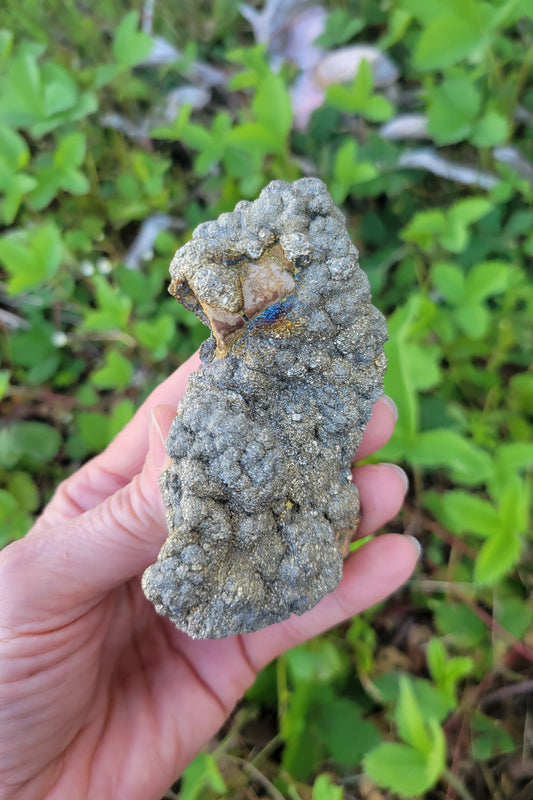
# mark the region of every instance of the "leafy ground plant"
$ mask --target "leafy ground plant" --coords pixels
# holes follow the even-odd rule
[[[166,295],[168,261],[197,224],[255,195],[269,180],[321,176],[343,209],[379,306],[389,318],[387,389],[401,412],[395,437],[377,457],[402,463],[412,478],[405,510],[391,525],[419,537],[425,551],[414,579],[395,598],[267,666],[211,747],[193,762],[167,798],[283,797],[319,800],[423,798],[430,800],[528,800],[533,796],[532,745],[526,733],[533,664],[531,585],[531,466],[533,462],[533,278],[533,5],[531,0],[396,0],[379,3],[334,0],[307,10],[299,3],[241,5],[235,0],[202,4],[94,2],[89,11],[78,4],[7,0],[0,11],[0,401],[0,544],[24,535],[59,480],[108,443],[152,388],[199,346],[204,327]]]

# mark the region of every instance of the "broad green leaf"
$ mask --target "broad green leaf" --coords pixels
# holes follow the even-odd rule
[[[520,555],[521,549],[521,538],[507,531],[503,531],[490,537],[483,545],[476,560],[474,570],[474,579],[477,584],[493,584],[503,577],[516,563]]]
[[[317,777],[313,785],[312,796],[312,800],[343,800],[344,796],[343,788],[334,784],[328,774],[322,774]]]
[[[416,243],[422,250],[429,251],[434,248],[439,236],[446,232],[447,228],[447,220],[442,210],[418,211],[408,225],[404,227],[400,233],[401,237],[406,241],[411,241]]]
[[[394,44],[401,40],[406,32],[412,19],[412,14],[407,10],[400,8],[394,8],[389,12],[388,19],[388,28],[386,34],[379,39],[378,44],[379,49],[383,51],[389,48]]]
[[[407,342],[403,345],[405,352],[405,356],[406,360],[409,365],[410,378],[414,388],[419,391],[425,391],[433,387],[438,384],[441,377],[440,362],[442,355],[442,349],[437,345],[423,345],[413,342]]]
[[[473,340],[482,338],[487,332],[490,322],[490,315],[487,309],[482,305],[475,303],[468,304],[466,303],[454,310],[453,317],[462,331]]]
[[[25,140],[16,131],[4,124],[0,124],[0,159],[4,161],[9,168],[14,171],[18,170],[27,165],[30,159],[30,152]]]
[[[370,752],[365,756],[363,764],[365,772],[376,784],[391,790],[403,798],[412,798],[421,794],[431,787],[434,782],[428,777],[428,763],[424,754],[417,750],[407,745],[392,743],[383,743]]]
[[[533,466],[533,442],[511,442],[505,443],[498,446],[495,456],[497,464],[503,469],[511,471],[524,469]]]
[[[472,21],[453,15],[439,17],[429,24],[419,38],[414,55],[414,63],[420,70],[440,69],[449,67],[485,48],[487,44],[487,38]]]
[[[517,746],[502,725],[500,720],[491,718],[483,715],[478,711],[473,717],[470,724],[472,735],[472,754],[477,761],[485,761],[497,755],[516,752]]]
[[[517,639],[521,639],[529,630],[533,622],[533,611],[527,602],[527,598],[511,597],[503,597],[501,598],[497,596],[494,605],[494,614],[495,618],[500,625]]]
[[[0,81],[0,122],[15,127],[27,127],[42,117],[45,112],[43,90],[40,71],[35,56],[26,55],[15,58],[10,63],[9,71],[4,79]]]
[[[462,304],[464,297],[465,280],[463,271],[454,264],[446,262],[439,262],[434,264],[431,270],[431,276],[433,283],[450,305],[458,305]]]
[[[56,150],[54,156],[54,162],[59,169],[69,170],[74,167],[80,166],[85,158],[86,144],[86,137],[81,133],[73,133],[61,139],[59,145]]]
[[[471,79],[465,75],[464,76],[445,79],[442,84],[431,89],[428,94],[428,131],[435,141],[440,145],[456,143],[466,138],[471,133],[472,124],[480,107],[480,97]]]
[[[91,374],[91,381],[100,388],[105,389],[117,389],[122,390],[130,383],[132,372],[132,365],[130,361],[115,350],[110,350],[106,356],[105,365]]]
[[[353,701],[346,698],[328,697],[321,702],[318,696],[313,707],[313,724],[317,730],[317,734],[336,762],[350,767],[359,764],[364,754],[380,742],[380,736],[376,727],[370,722],[362,718],[360,708]]]
[[[503,529],[511,533],[521,533],[525,531],[527,525],[528,513],[528,493],[526,483],[517,475],[513,475],[508,480],[499,496],[499,514]]]
[[[195,800],[200,796],[204,789],[209,788],[219,794],[226,792],[226,785],[220,773],[215,759],[213,755],[209,753],[200,753],[189,765],[183,772],[180,793],[181,800]]]
[[[43,65],[42,72],[42,77],[44,86],[45,111],[44,116],[50,118],[60,114],[74,107],[78,101],[79,97],[79,90],[74,80],[67,70],[58,64],[51,62],[47,62]]]
[[[290,673],[295,683],[327,683],[345,673],[346,667],[346,662],[341,651],[330,641],[317,639],[312,642],[298,646],[289,651],[285,656]]]
[[[346,10],[339,8],[330,12],[326,22],[325,28],[318,38],[314,40],[314,44],[327,49],[343,44],[349,40],[364,28],[365,22],[359,17],[355,16]]]
[[[456,479],[468,485],[475,485],[484,482],[491,473],[491,460],[489,455],[483,450],[453,430],[445,429],[436,429],[419,433],[413,441],[408,457],[410,462],[418,466],[433,467],[447,467]]]
[[[444,731],[436,719],[430,718],[428,722],[431,738],[431,747],[427,757],[427,774],[430,787],[438,781],[446,767],[447,745]]]
[[[486,538],[501,531],[502,525],[498,512],[490,502],[479,496],[459,490],[449,490],[441,494],[426,493],[425,499],[431,509],[450,530],[457,534],[472,533],[481,537]]]
[[[506,262],[494,261],[486,261],[476,265],[467,273],[465,283],[465,295],[471,303],[480,302],[497,294],[505,292],[515,277],[515,271],[514,266]]]
[[[116,31],[113,46],[113,54],[118,63],[124,67],[131,67],[145,59],[151,52],[153,45],[152,38],[146,34],[138,30],[139,24],[139,14],[135,11],[131,11],[123,19]]]
[[[82,412],[78,414],[76,421],[76,426],[82,441],[89,453],[98,453],[105,449],[111,440],[109,418],[106,414],[95,412]]]
[[[0,258],[10,275],[8,287],[10,293],[15,294],[54,277],[60,265],[63,255],[63,247],[59,231],[53,223],[49,222],[41,226],[20,231],[14,231],[0,239]]]
[[[403,675],[400,679],[400,693],[398,703],[395,712],[395,721],[400,736],[405,742],[426,755],[431,748],[431,742],[426,729],[424,718],[419,707],[411,684],[407,676]]]
[[[25,511],[32,512],[38,508],[40,500],[38,488],[31,477],[28,473],[16,471],[11,474],[9,478],[8,487],[9,492],[15,499],[19,507]]]
[[[496,111],[488,111],[474,126],[469,140],[477,147],[493,147],[506,141],[508,136],[509,124],[506,117]]]
[[[475,648],[481,645],[487,636],[487,628],[475,613],[467,606],[462,603],[452,603],[447,600],[434,602],[435,620],[438,630],[447,637],[447,641],[453,642],[457,647],[466,648]]]
[[[291,128],[292,120],[292,111],[291,100],[286,85],[279,74],[269,74],[260,84],[252,102],[252,108],[259,122],[279,139],[280,149]]]
[[[469,197],[453,204],[448,213],[449,219],[466,227],[478,221],[488,214],[493,208],[493,203],[487,199],[482,197]]]
[[[19,458],[26,457],[36,462],[43,463],[51,461],[56,456],[61,444],[61,438],[58,432],[49,425],[41,422],[33,421],[21,422],[13,424],[9,430],[11,437],[12,445],[19,454]]]

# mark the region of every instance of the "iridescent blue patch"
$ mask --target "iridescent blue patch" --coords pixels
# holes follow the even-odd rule
[[[279,302],[274,303],[263,310],[251,321],[248,327],[252,330],[261,327],[277,322],[281,318],[289,311],[293,304],[296,296],[294,294]]]

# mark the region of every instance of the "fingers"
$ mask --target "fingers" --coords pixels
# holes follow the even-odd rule
[[[141,470],[148,451],[148,445],[151,409],[160,404],[170,404],[173,410],[172,418],[185,391],[189,375],[199,367],[200,363],[198,353],[195,354],[150,394],[131,420],[103,452],[94,458],[61,483],[36,527],[48,526],[78,515],[97,505],[105,499],[123,487]]]
[[[346,560],[342,579],[337,589],[323,598],[316,607],[299,617],[293,615],[287,620],[260,631],[241,637],[249,660],[255,669],[259,670],[275,657],[287,649],[315,636],[379,602],[396,590],[409,578],[417,562],[419,551],[417,545],[411,538],[397,534],[384,534],[364,545]]]
[[[404,471],[399,467],[393,464],[384,463],[373,465],[365,465],[354,468],[352,472],[354,483],[358,487],[360,496],[361,518],[357,531],[357,538],[362,538],[374,532],[395,516],[399,511],[403,503],[408,487],[408,478]]]
[[[374,453],[386,444],[392,436],[398,416],[398,412],[393,400],[386,395],[382,395],[375,403],[371,417],[368,423],[362,439],[361,444],[354,460],[359,461]]]
[[[173,407],[164,406],[153,413],[149,431],[149,452],[141,472],[128,484],[98,505],[76,517],[54,525],[35,528],[23,539],[8,546],[0,555],[0,582],[5,592],[5,603],[20,625],[25,613],[35,622],[39,620],[49,628],[52,619],[57,625],[64,625],[99,601],[104,595],[142,572],[149,564],[154,562],[166,536],[165,512],[157,481],[166,457],[164,447],[165,428],[174,412]]]

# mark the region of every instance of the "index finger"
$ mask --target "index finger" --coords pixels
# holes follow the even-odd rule
[[[129,483],[135,475],[140,472],[147,456],[149,443],[150,410],[157,405],[173,405],[176,409],[185,391],[189,375],[198,369],[201,362],[197,351],[192,356],[154,390],[139,408],[133,417],[106,448],[103,452],[94,457],[73,474],[61,483],[34,529],[76,516],[92,508]]]

